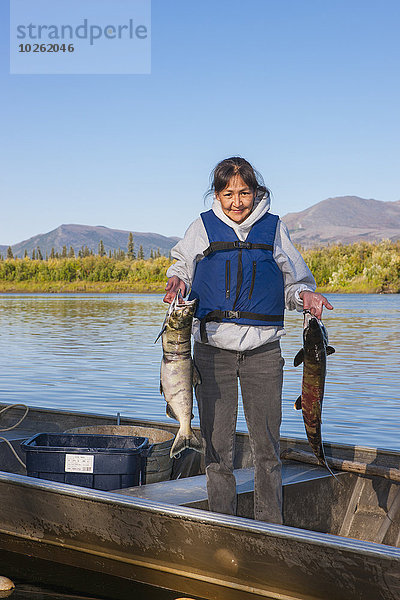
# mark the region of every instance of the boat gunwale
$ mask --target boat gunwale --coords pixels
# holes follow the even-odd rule
[[[29,413],[45,413],[55,415],[59,415],[62,417],[84,417],[105,420],[110,420],[117,419],[117,415],[100,413],[75,411],[49,408],[37,406],[30,406],[26,405],[29,409]],[[370,446],[347,444],[339,442],[324,440],[324,449],[343,449],[347,451],[354,451],[395,456],[400,459],[400,451],[392,449]],[[136,424],[137,425],[145,423],[152,427],[164,429],[170,431],[178,431],[179,425],[171,422],[161,421],[156,421],[130,416],[124,416],[120,415],[120,425]],[[307,438],[297,438],[282,436],[280,442],[286,444],[299,444],[308,446]],[[237,430],[236,435],[242,437],[248,438],[248,431]],[[8,403],[0,402],[0,409],[9,406],[13,406],[13,403]],[[193,430],[200,431],[200,426],[193,426]],[[19,407],[22,404],[18,403]]]
[[[179,506],[146,500],[139,498],[120,495],[116,493],[97,490],[15,474],[0,471],[0,485],[7,484],[19,487],[24,487],[50,493],[62,493],[67,496],[139,510],[176,519],[184,519],[195,522],[248,532],[252,534],[266,535],[296,542],[304,542],[325,548],[340,549],[359,554],[389,559],[400,560],[400,549],[393,546],[371,542],[361,541],[354,538],[348,538],[332,534],[327,534],[304,529],[252,520],[247,518],[214,513],[200,509]],[[2,530],[2,534],[8,532]]]
[[[386,455],[395,456],[400,459],[400,451],[385,448],[370,446],[355,445],[349,444],[344,444],[339,442],[335,442],[327,440],[324,440],[323,444],[324,446],[324,450],[331,449],[343,449],[347,451],[352,450],[360,452],[371,453],[376,453],[376,455]],[[308,443],[306,438],[301,438],[281,437],[279,441],[289,444],[293,443],[294,444],[302,443],[304,442],[307,447]],[[247,436],[247,432],[236,432],[239,433],[245,433]]]

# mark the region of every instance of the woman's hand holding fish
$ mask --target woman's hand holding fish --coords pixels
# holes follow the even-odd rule
[[[178,276],[174,275],[168,279],[165,289],[167,293],[164,295],[163,301],[170,304],[175,298],[177,292],[180,288],[183,297],[186,293],[186,286],[183,280],[181,280]]]
[[[322,294],[305,290],[303,290],[299,295],[303,302],[303,309],[308,311],[318,319],[320,320],[322,316],[323,306],[332,311],[333,307],[329,302]]]

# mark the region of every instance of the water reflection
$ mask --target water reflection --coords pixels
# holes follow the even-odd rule
[[[0,401],[23,402],[32,405],[114,414],[118,411],[125,415],[166,421],[164,400],[159,393],[159,369],[162,346],[153,344],[165,315],[166,308],[160,296],[154,295],[0,295],[0,337],[2,352],[0,356]],[[323,436],[328,440],[388,447],[400,450],[398,405],[400,332],[400,296],[356,295],[336,295],[328,296],[336,309],[324,315],[331,343],[337,352],[329,358],[324,413]],[[293,403],[300,393],[302,369],[293,367],[293,358],[301,345],[302,331],[302,314],[288,312],[286,320],[287,335],[283,338],[282,347],[286,361],[285,373],[282,434],[304,438],[301,414],[293,410]],[[238,418],[238,429],[246,430],[243,412],[240,407]],[[195,410],[195,424],[199,420]]]

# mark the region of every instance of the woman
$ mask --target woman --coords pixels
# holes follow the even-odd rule
[[[315,280],[301,256],[291,242],[286,227],[277,216],[269,213],[270,195],[260,176],[244,158],[233,157],[221,161],[213,171],[209,193],[215,195],[212,209],[204,213],[190,225],[184,237],[172,250],[172,257],[177,261],[167,271],[168,280],[164,300],[170,304],[179,288],[184,296],[190,290],[190,299],[197,298],[198,302],[193,328],[194,342],[194,361],[202,380],[196,387],[201,430],[204,441],[208,497],[210,510],[230,514],[236,514],[236,487],[233,466],[238,397],[237,379],[240,383],[255,472],[254,514],[256,519],[276,523],[282,523],[281,464],[279,454],[279,434],[281,419],[281,398],[284,361],[280,349],[280,338],[283,334],[283,309],[308,310],[319,319],[324,307],[333,308],[325,297],[315,292]]]

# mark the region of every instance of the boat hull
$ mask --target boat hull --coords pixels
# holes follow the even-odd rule
[[[284,492],[286,523],[297,527],[267,524],[244,517],[250,513],[252,491],[246,487],[243,517],[234,517],[213,513],[197,508],[170,504],[113,492],[105,492],[27,477],[12,455],[0,442],[0,559],[6,575],[22,577],[116,600],[130,600],[134,597],[159,600],[158,589],[175,599],[178,594],[211,600],[253,600],[260,598],[293,600],[400,600],[400,517],[398,508],[399,484],[344,473],[336,480],[329,477],[302,482]],[[18,451],[21,440],[40,432],[62,431],[81,426],[100,426],[113,424],[111,416],[32,409],[20,428],[5,433]],[[400,468],[400,453],[326,443],[326,448],[331,455]],[[237,436],[235,467],[248,470],[252,466],[248,435],[240,432]],[[195,452],[196,461],[175,461],[174,476],[198,475],[203,471]],[[176,426],[124,419],[123,424],[163,428],[174,433]],[[305,449],[306,441],[282,439],[281,446]],[[7,413],[2,422],[6,427],[17,420]],[[375,538],[370,525],[380,518]],[[371,543],[368,539],[381,539],[384,543]],[[339,534],[319,533],[312,528]],[[304,464],[305,474],[311,468]],[[355,532],[360,539],[352,539]]]
[[[0,549],[17,554],[33,556],[54,566],[67,565],[95,573],[99,580],[104,576],[165,588],[210,599],[243,600],[253,598],[360,600],[383,600],[400,598],[400,549],[369,543],[236,517],[122,497],[117,494],[46,482],[16,475],[0,475]]]

